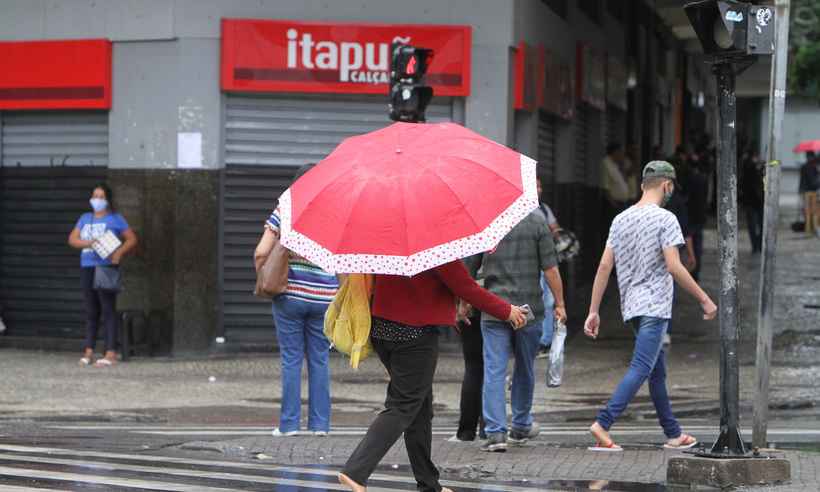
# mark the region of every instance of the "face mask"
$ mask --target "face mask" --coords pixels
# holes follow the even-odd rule
[[[94,212],[100,212],[106,210],[108,206],[107,200],[99,198],[90,198],[90,204]]]
[[[670,190],[672,191],[664,191],[664,193],[663,198],[661,203],[661,207],[666,207],[670,201],[673,195],[674,191],[675,190]]]

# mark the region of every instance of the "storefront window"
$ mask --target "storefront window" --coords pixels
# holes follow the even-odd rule
[[[562,18],[566,18],[567,16],[568,4],[567,0],[542,0],[542,2],[548,6],[552,10]]]

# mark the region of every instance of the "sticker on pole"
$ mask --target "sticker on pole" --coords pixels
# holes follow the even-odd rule
[[[727,11],[725,18],[728,21],[739,23],[739,22],[743,22],[743,16],[742,12],[737,12],[733,11],[729,10],[731,11]]]
[[[772,21],[773,15],[771,9],[767,8],[762,8],[757,11],[756,16],[756,20],[758,25],[762,27],[766,26]]]

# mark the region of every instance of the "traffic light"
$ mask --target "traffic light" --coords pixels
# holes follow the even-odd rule
[[[412,122],[425,122],[425,110],[433,96],[433,89],[424,84],[424,76],[433,57],[433,50],[400,44],[393,44],[391,67],[391,80],[389,96],[390,118],[395,121]]]
[[[702,45],[705,54],[728,58],[749,55],[771,55],[774,51],[774,11],[770,6],[750,4],[733,0],[701,0],[684,5],[688,17]]]

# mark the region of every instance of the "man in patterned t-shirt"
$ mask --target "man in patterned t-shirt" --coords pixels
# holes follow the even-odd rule
[[[644,168],[642,185],[643,195],[639,202],[617,216],[613,221],[605,249],[594,282],[589,314],[585,324],[585,333],[592,338],[597,338],[600,324],[598,310],[612,270],[616,266],[624,322],[632,322],[636,337],[635,350],[628,370],[604,409],[601,410],[590,430],[597,442],[590,450],[603,451],[621,451],[609,436],[609,430],[645,381],[649,380],[650,394],[667,441],[664,447],[680,449],[694,446],[697,442],[694,437],[683,433],[672,412],[666,386],[666,370],[665,351],[662,342],[671,318],[674,281],[698,300],[704,312],[704,319],[711,320],[716,316],[717,308],[707,294],[701,289],[681,262],[678,247],[684,243],[680,226],[674,214],[662,208],[670,199],[674,191],[676,174],[673,166],[666,161],[651,161]]]

